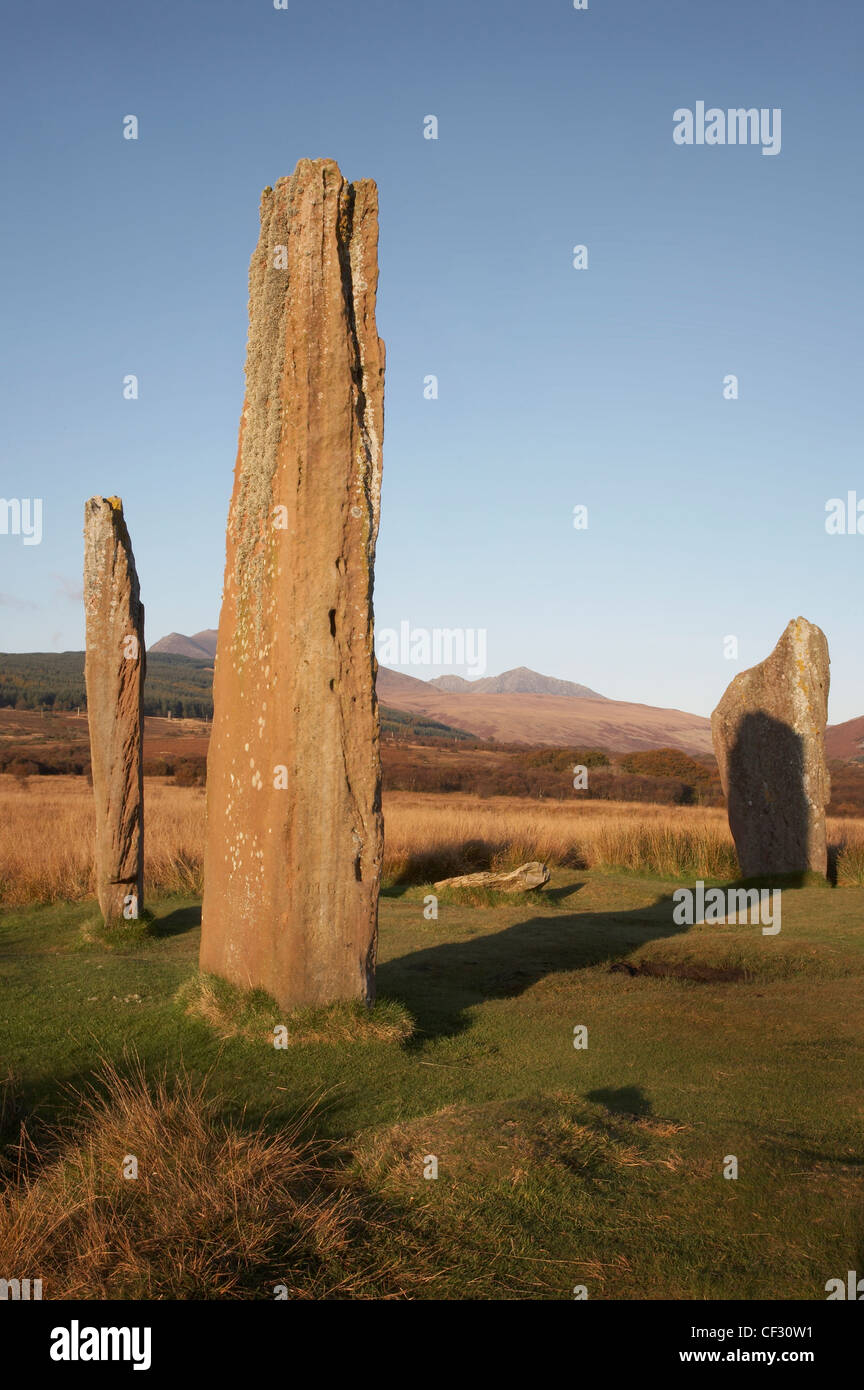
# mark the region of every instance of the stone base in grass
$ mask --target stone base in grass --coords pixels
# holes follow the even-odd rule
[[[379,1000],[371,1008],[359,1001],[340,1001],[330,1005],[305,1008],[283,1013],[274,999],[262,990],[244,991],[217,976],[201,973],[184,985],[177,996],[187,1015],[204,1020],[222,1039],[239,1038],[271,1046],[278,1050],[291,1046],[318,1043],[402,1042],[414,1032],[414,1022],[407,1010],[395,1000]]]

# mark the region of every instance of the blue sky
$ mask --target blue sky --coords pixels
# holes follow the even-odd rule
[[[382,519],[376,575],[376,626],[486,629],[489,673],[520,664],[585,683],[609,696],[708,713],[735,672],[765,657],[789,619],[800,613],[825,628],[832,654],[832,722],[864,714],[864,668],[859,619],[864,537],[825,534],[825,501],[863,488],[860,80],[864,19],[846,0],[732,0],[722,5],[595,0],[578,12],[569,0],[383,3],[241,0],[66,4],[53,0],[6,15],[3,108],[2,332],[0,496],[44,499],[42,544],[0,534],[0,650],[81,648],[80,580],[84,499],[96,492],[123,496],[146,604],[148,640],[216,625],[243,378],[248,270],[261,191],[306,156],[334,156],[347,177],[377,180],[381,214],[379,328],[388,352]],[[758,147],[678,147],[672,140],[674,110],[706,105],[782,109],[782,153],[765,158]],[[572,269],[573,245],[589,246],[588,270]],[[125,374],[139,376],[139,400],[122,399]],[[739,376],[739,400],[723,400],[723,377]],[[123,116],[139,118],[139,140],[122,139]],[[573,506],[588,505],[588,530],[573,529]],[[439,140],[423,139],[425,115],[438,116]],[[438,375],[439,399],[424,400],[423,378]],[[723,637],[738,637],[739,661],[724,659]]]

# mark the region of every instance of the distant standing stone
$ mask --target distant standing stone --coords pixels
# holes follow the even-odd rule
[[[86,622],[85,674],[96,825],[95,860],[97,897],[106,924],[137,918],[143,908],[143,789],[142,770],[143,692],[145,672],[144,613],[132,549],[120,498],[92,497],[85,505],[84,599]]]
[[[824,747],[830,674],[827,639],[819,628],[800,617],[789,623],[772,653],[761,663],[735,677],[711,717],[713,742],[742,874],[746,878],[814,871],[823,875],[828,871],[825,808],[831,794]]]

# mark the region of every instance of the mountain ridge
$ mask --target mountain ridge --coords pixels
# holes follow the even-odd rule
[[[710,720],[684,711],[610,699],[577,684],[540,675],[524,667],[476,681],[466,681],[459,677],[440,677],[428,682],[381,665],[378,669],[377,690],[381,702],[409,714],[426,716],[482,739],[530,745],[601,747],[620,753],[672,746],[689,753],[711,753]],[[217,630],[208,629],[189,637],[174,632],[151,646],[150,652],[212,662]],[[827,727],[826,752],[829,757],[853,759],[864,756],[864,717]],[[513,685],[535,677],[553,688],[536,690],[513,689]],[[509,690],[492,688],[512,677]]]
[[[455,675],[444,675],[430,679],[427,684],[449,693],[479,694],[549,694],[575,698],[583,698],[602,701],[608,699],[585,685],[544,675],[524,666],[520,666],[497,675],[471,680]]]
[[[159,654],[187,656],[191,659],[215,659],[218,629],[206,629],[190,636],[174,632],[169,634],[150,646],[147,651]]]

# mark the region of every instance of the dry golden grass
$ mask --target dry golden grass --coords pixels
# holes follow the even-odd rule
[[[0,777],[0,904],[17,904],[83,899],[92,895],[92,848],[94,833],[93,796],[84,777],[32,777],[22,788],[8,774]],[[202,886],[205,802],[204,789],[176,787],[161,778],[145,780],[145,879],[149,893],[200,893]]]
[[[472,795],[392,793],[385,800],[385,874],[396,881],[430,882],[445,876],[487,868],[508,869],[532,860],[579,868],[626,868],[667,877],[735,878],[739,871],[725,809],[618,802],[559,802],[509,798],[481,799]],[[839,883],[864,883],[864,821],[845,819],[828,819],[829,842],[836,847]]]
[[[671,807],[643,803],[542,801],[517,798],[480,798],[471,795],[394,792],[385,795],[385,877],[394,882],[422,882],[487,868],[510,868],[531,860],[580,868],[623,867],[670,877],[736,877],[738,868],[724,810],[719,808]],[[81,899],[92,894],[93,796],[84,778],[34,777],[23,787],[6,775],[0,777],[0,903],[7,905]],[[146,779],[145,872],[147,892],[201,894],[205,804],[203,789],[176,786],[162,779]],[[829,820],[829,840],[838,847],[838,877],[840,883],[864,883],[864,820]]]
[[[738,871],[724,811],[710,808],[670,807],[643,803],[538,801],[521,798],[479,798],[468,795],[422,795],[395,793],[385,800],[386,847],[385,873],[398,881],[432,881],[450,875],[485,869],[508,869],[533,860],[574,867],[623,866],[673,876],[693,870],[709,875],[733,874]]]
[[[367,1241],[380,1227],[377,1210],[343,1185],[322,1161],[322,1147],[302,1141],[299,1125],[269,1133],[259,1125],[247,1130],[221,1116],[219,1102],[183,1076],[168,1088],[164,1080],[149,1084],[138,1066],[128,1078],[107,1064],[98,1088],[79,1096],[75,1126],[49,1133],[44,1147],[25,1138],[19,1145],[20,1166],[9,1178],[0,1205],[0,1268],[43,1278],[45,1297],[57,1299],[177,1299],[275,1297],[275,1286],[284,1284],[289,1298],[398,1297],[406,1291],[392,1251],[375,1259]],[[124,1177],[123,1164],[131,1154],[138,1161],[138,1177]]]
[[[416,1188],[420,1155],[447,1154],[447,1177],[457,1184],[474,1187],[485,1177],[514,1187],[533,1174],[560,1165],[587,1178],[607,1178],[616,1170],[651,1167],[677,1171],[683,1162],[675,1149],[653,1141],[675,1138],[689,1127],[650,1117],[618,1116],[611,1124],[607,1116],[599,1121],[565,1094],[514,1102],[452,1102],[433,1113],[389,1124],[363,1135],[353,1152],[358,1169],[372,1185],[408,1195]]]

